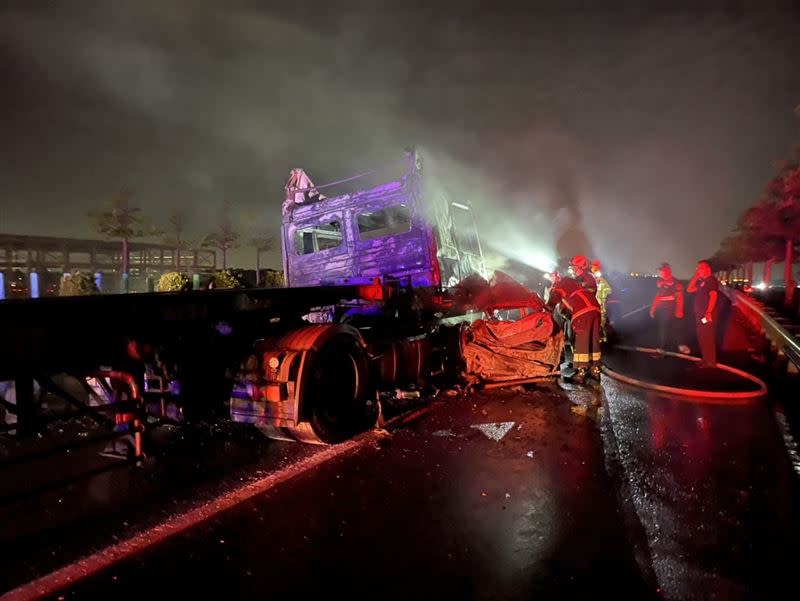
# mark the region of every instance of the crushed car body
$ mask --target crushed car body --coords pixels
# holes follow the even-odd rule
[[[461,348],[466,378],[469,383],[509,382],[557,376],[564,345],[563,334],[556,325],[550,312],[539,295],[531,291],[501,272],[496,272],[491,283],[474,276],[461,284],[461,293],[471,299],[473,305],[484,313],[486,318],[477,320],[462,330]]]

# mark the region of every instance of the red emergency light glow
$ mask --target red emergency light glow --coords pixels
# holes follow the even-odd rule
[[[358,287],[358,295],[360,299],[370,301],[380,301],[384,300],[384,289],[380,282],[379,278],[375,278],[371,285],[361,286]]]

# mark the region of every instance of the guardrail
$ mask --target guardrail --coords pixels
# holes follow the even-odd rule
[[[777,349],[777,351],[786,357],[796,370],[800,370],[800,340],[790,332],[775,318],[768,313],[764,305],[751,297],[738,290],[724,286],[723,291],[733,304],[753,327],[757,328]]]

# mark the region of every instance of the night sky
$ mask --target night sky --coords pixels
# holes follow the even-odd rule
[[[223,198],[232,201],[244,238],[260,229],[278,235],[283,188],[291,167],[303,167],[318,185],[401,157],[403,148],[416,143],[445,176],[452,191],[475,202],[487,247],[542,267],[559,255],[585,250],[601,257],[609,269],[652,271],[664,259],[686,276],[696,260],[712,254],[742,209],[755,200],[774,170],[774,160],[788,157],[800,134],[800,11],[785,8],[701,8],[648,12],[624,8],[579,10],[566,1],[504,9],[501,2],[268,2],[187,0],[46,2],[5,0],[0,11],[0,66],[5,84],[0,95],[0,232],[91,237],[86,213],[113,198],[122,187],[134,188],[139,205],[160,222],[172,206],[189,208],[197,235],[210,229]],[[244,265],[252,251],[238,250],[234,262]]]

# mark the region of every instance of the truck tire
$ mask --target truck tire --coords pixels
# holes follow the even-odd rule
[[[369,428],[374,422],[375,417],[372,413],[368,397],[367,366],[366,356],[357,339],[347,333],[340,333],[327,340],[313,358],[307,378],[304,382],[305,391],[303,397],[313,432],[323,443],[334,444],[343,441]]]

